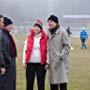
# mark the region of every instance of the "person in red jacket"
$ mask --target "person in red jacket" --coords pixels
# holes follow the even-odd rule
[[[38,90],[45,90],[44,83],[45,85],[45,79],[46,69],[48,68],[48,64],[46,63],[48,63],[47,58],[47,41],[48,37],[47,36],[43,30],[43,25],[41,21],[39,20],[37,20],[33,27],[33,29],[31,29],[31,31],[26,41],[25,42],[23,54],[23,67],[26,68],[26,73],[27,89],[25,90],[33,90],[35,76],[36,74],[38,85]]]

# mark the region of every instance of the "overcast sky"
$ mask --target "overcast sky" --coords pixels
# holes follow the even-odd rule
[[[13,18],[17,20],[21,19],[28,20],[34,19],[37,18],[47,18],[48,15],[52,14],[52,13],[57,15],[60,16],[67,15],[65,14],[72,15],[90,15],[90,0],[1,0],[0,3],[0,14],[2,14]]]

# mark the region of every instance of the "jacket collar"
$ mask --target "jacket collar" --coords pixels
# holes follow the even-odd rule
[[[54,37],[58,34],[59,34],[60,30],[60,28],[58,28],[56,32],[54,32],[56,33],[52,35],[50,32],[49,30],[48,36],[50,39]]]

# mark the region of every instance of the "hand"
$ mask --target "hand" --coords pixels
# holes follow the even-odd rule
[[[49,69],[49,64],[46,64],[45,66],[45,70]]]
[[[6,71],[6,69],[4,68],[0,68],[1,72],[1,75],[4,75]]]
[[[27,65],[25,64],[23,64],[23,68],[26,69],[27,67]]]

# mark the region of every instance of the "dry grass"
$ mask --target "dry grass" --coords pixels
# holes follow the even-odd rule
[[[72,40],[72,44],[74,48],[74,49],[75,50],[71,51],[70,58],[70,76],[69,81],[70,79],[68,86],[69,89],[67,90],[90,90],[90,85],[89,87],[90,81],[90,66],[89,68],[90,64],[90,44],[88,40],[87,44],[88,42],[88,49],[86,50],[82,50],[80,47],[80,42],[78,38],[73,38]],[[25,90],[26,83],[25,82],[25,71],[22,67],[22,52],[25,38],[24,35],[20,34],[22,35],[19,34],[19,37],[18,35],[16,36],[15,37],[18,49],[18,53],[17,64],[17,90]],[[46,90],[50,90],[49,88],[48,77],[47,75],[46,80]],[[33,90],[37,90],[37,86],[35,82],[35,87],[34,87],[35,89]]]

